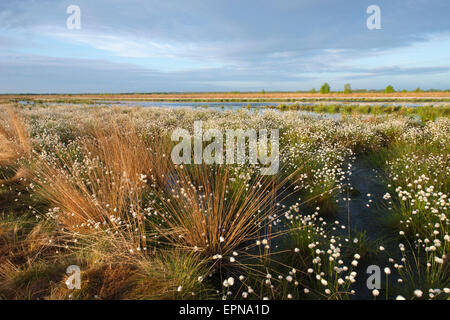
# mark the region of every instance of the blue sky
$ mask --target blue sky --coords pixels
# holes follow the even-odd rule
[[[0,0],[0,93],[160,92],[186,91],[309,90],[327,81],[334,90],[341,90],[346,82],[351,83],[353,88],[380,89],[391,83],[396,89],[434,88],[450,89],[450,0],[271,0],[222,0],[163,0],[73,0],[67,1],[45,0]],[[81,30],[70,30],[66,27],[67,7],[72,4],[81,7]],[[366,25],[368,5],[377,4],[381,10],[381,30],[369,30]]]

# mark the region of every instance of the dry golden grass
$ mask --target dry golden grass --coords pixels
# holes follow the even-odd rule
[[[66,158],[64,161],[65,170],[57,167],[43,160],[39,165],[36,171],[35,183],[40,187],[38,193],[52,205],[60,209],[59,221],[69,230],[76,231],[87,230],[88,224],[103,223],[109,221],[109,215],[112,214],[119,216],[125,215],[130,195],[129,192],[129,184],[126,180],[116,176],[108,174],[103,170],[91,170],[84,176],[78,170],[76,162],[70,158]],[[135,193],[130,196],[139,196]]]
[[[14,109],[9,105],[0,106],[0,165],[12,165],[15,161],[21,157],[29,155],[31,151],[31,145],[27,129],[20,115],[14,111]]]
[[[158,209],[162,212],[161,219],[154,223],[153,228],[158,231],[160,237],[177,247],[200,252],[204,256],[209,258],[219,254],[225,256],[247,241],[256,239],[259,235],[263,235],[269,232],[266,228],[269,216],[276,214],[275,198],[282,183],[275,186],[263,180],[261,176],[255,179],[247,178],[238,179],[234,183],[230,184],[233,169],[229,166],[211,167],[204,165],[189,167],[175,166],[171,194],[167,195],[160,194],[159,198],[165,203]],[[162,225],[158,224],[163,220]]]
[[[39,194],[48,201],[51,205],[60,209],[59,221],[69,230],[86,231],[96,225],[110,227],[115,224],[110,217],[120,218],[137,228],[141,229],[141,205],[143,193],[148,189],[163,187],[165,182],[164,178],[168,169],[168,159],[162,156],[171,145],[164,144],[157,138],[146,141],[130,123],[118,123],[117,119],[112,118],[107,121],[99,122],[85,128],[85,135],[81,141],[81,151],[83,155],[66,153],[58,155],[56,160],[43,157],[36,166],[34,182],[39,186]],[[132,220],[130,210],[136,213],[137,218]]]
[[[109,300],[126,299],[130,294],[130,292],[134,285],[134,280],[136,276],[136,266],[124,263],[120,264],[115,264],[97,263],[84,266],[81,276],[82,278],[82,285],[80,289],[75,291],[68,289],[64,278],[53,287],[47,299],[56,300],[62,300],[70,298],[79,299],[105,299]]]
[[[170,149],[171,145],[165,141],[157,134],[144,138],[130,122],[118,122],[117,118],[112,118],[107,123],[101,124],[97,121],[97,125],[86,128],[86,131],[93,139],[86,139],[83,143],[88,152],[102,160],[108,168],[117,174],[122,174],[128,178],[137,185],[140,183],[142,175],[146,175],[151,182],[156,184],[160,187],[164,186],[165,182],[164,178],[167,172],[169,165],[169,159],[162,156],[170,153]]]
[[[48,245],[51,238],[47,223],[38,223],[34,225],[29,221],[16,220],[12,222],[0,224],[0,299],[36,299],[41,298],[49,293],[49,278],[56,280],[62,277],[63,273],[56,274],[51,272],[49,269],[58,268],[58,264],[51,260],[41,260],[45,257],[51,257],[55,255],[55,249]]]

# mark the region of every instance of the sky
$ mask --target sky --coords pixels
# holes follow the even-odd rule
[[[95,93],[217,91],[289,91],[318,89],[326,80],[333,90],[342,90],[347,82],[355,89],[381,89],[390,84],[397,89],[450,89],[450,0],[444,0],[213,0],[71,0],[67,1],[45,0],[0,0],[0,93]],[[71,16],[66,9],[73,4],[80,8],[80,29],[67,28],[67,21]],[[380,9],[380,29],[368,29],[369,5],[377,5]]]

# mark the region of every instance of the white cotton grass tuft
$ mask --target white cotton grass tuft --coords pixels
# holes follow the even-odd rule
[[[223,286],[227,288],[230,287],[234,285],[235,281],[233,277],[229,277],[229,278],[223,281]]]
[[[423,293],[421,290],[417,289],[414,291],[414,295],[419,298],[422,297]]]

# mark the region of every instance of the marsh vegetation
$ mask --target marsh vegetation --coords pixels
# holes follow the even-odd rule
[[[7,103],[0,105],[0,298],[7,299],[397,299],[448,299],[450,291],[448,233],[450,124],[448,109],[423,108],[413,112],[379,107],[344,113],[339,119],[306,116],[292,110],[284,112],[268,109],[258,113],[246,110],[171,109],[112,106],[23,105]],[[170,158],[173,143],[169,137],[176,128],[192,128],[195,120],[202,120],[204,128],[280,129],[280,170],[276,176],[261,176],[259,165],[174,165]],[[81,290],[70,290],[66,284],[66,267],[77,264],[81,270]],[[366,267],[377,264],[383,272],[380,289],[368,289]],[[365,172],[372,172],[365,182]]]

